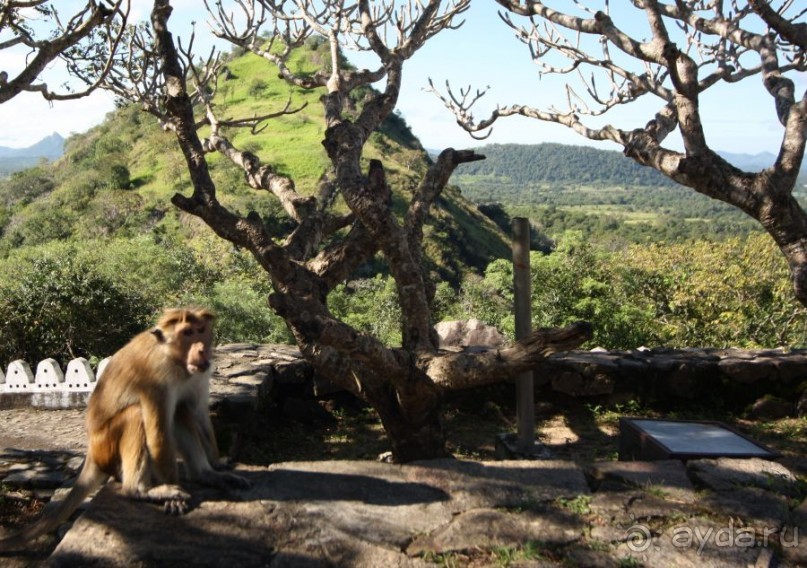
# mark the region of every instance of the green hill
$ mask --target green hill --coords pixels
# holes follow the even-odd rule
[[[571,183],[578,184],[625,185],[658,187],[675,185],[655,170],[641,166],[616,151],[601,150],[589,147],[545,143],[534,145],[512,144],[494,144],[481,147],[478,151],[486,156],[485,160],[464,165],[461,173],[465,176],[478,176],[483,179],[496,180],[502,183],[519,184],[549,183],[558,185]]]
[[[640,165],[618,152],[584,146],[543,143],[534,145],[520,144],[493,144],[480,147],[478,151],[486,156],[486,160],[463,165],[458,174],[474,198],[482,200],[486,186],[510,187],[544,185],[565,186],[569,185],[607,187],[621,186],[653,188],[671,188],[677,185],[654,169]],[[754,154],[720,153],[728,160],[741,169],[757,171],[772,164],[776,158],[775,154],[767,153]],[[807,164],[802,169],[801,183],[807,183]]]
[[[171,194],[190,190],[188,174],[172,133],[161,130],[154,118],[129,105],[110,114],[102,125],[68,139],[62,160],[18,173],[0,184],[0,255],[13,250],[64,239],[128,238],[148,234],[174,239],[195,238],[199,229],[170,205]],[[221,115],[236,117],[258,115],[279,110],[291,95],[294,106],[309,104],[302,112],[273,119],[257,136],[245,130],[228,133],[236,146],[254,153],[281,173],[291,176],[300,192],[311,195],[330,164],[320,142],[324,136],[319,93],[289,87],[272,73],[264,60],[250,54],[232,58],[218,94]],[[491,259],[509,254],[504,234],[456,190],[449,188],[437,207],[428,228],[426,249],[437,273],[457,284],[465,271],[483,269]],[[365,159],[380,158],[386,167],[397,209],[403,211],[412,188],[418,183],[430,160],[402,118],[393,115],[369,142]],[[256,192],[244,184],[240,173],[216,153],[208,157],[222,203],[243,214],[254,209],[281,232],[290,227],[276,201],[265,192]],[[299,49],[290,64],[298,68],[311,68],[321,54],[317,47]]]

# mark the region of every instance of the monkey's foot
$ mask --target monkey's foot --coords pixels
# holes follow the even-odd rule
[[[250,480],[232,473],[216,471],[206,471],[201,474],[199,478],[199,482],[206,485],[227,490],[243,490],[251,488],[253,484]]]
[[[180,515],[184,514],[188,511],[191,495],[177,485],[165,484],[150,488],[145,494],[141,494],[141,498],[150,501],[163,503],[165,512],[172,515]]]
[[[165,513],[174,516],[180,516],[185,514],[189,509],[189,505],[187,500],[177,499],[172,499],[164,501],[164,507],[163,505]]]

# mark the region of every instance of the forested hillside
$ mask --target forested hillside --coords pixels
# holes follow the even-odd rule
[[[219,239],[198,220],[180,212],[170,202],[171,195],[191,189],[187,171],[173,135],[135,106],[124,106],[109,115],[102,125],[68,139],[62,159],[17,173],[0,182],[0,255],[6,268],[0,276],[0,363],[19,357],[108,354],[163,305],[196,302],[212,306],[221,316],[220,341],[240,340],[281,341],[290,339],[284,324],[267,309],[268,279],[250,256]],[[293,178],[300,192],[308,195],[318,190],[318,182],[330,164],[320,142],[324,130],[318,95],[287,87],[256,55],[238,55],[229,62],[225,80],[219,89],[219,110],[229,116],[253,116],[281,110],[291,96],[293,107],[307,106],[300,112],[273,119],[257,136],[246,132],[231,133],[233,142]],[[435,278],[458,285],[468,271],[480,272],[494,259],[510,254],[506,235],[451,186],[444,193],[425,228],[425,250]],[[394,115],[371,138],[365,158],[383,159],[396,211],[402,212],[428,165],[429,158],[402,118]],[[241,213],[257,212],[278,238],[291,224],[273,195],[248,188],[239,172],[219,155],[209,156],[221,203]],[[292,65],[312,68],[327,51],[321,42],[314,42],[294,54]],[[378,268],[373,264],[362,267],[356,277],[374,277]],[[66,322],[93,322],[87,329],[60,329]],[[337,195],[336,210],[348,210]]]
[[[478,151],[486,156],[486,160],[464,165],[460,173],[464,176],[481,176],[481,178],[516,184],[530,185],[548,183],[559,185],[570,184],[628,185],[635,186],[672,186],[672,182],[653,169],[641,166],[616,151],[606,151],[588,147],[546,143],[534,145],[512,144],[494,144],[481,147]]]
[[[591,238],[616,238],[634,242],[678,241],[695,238],[722,238],[760,231],[759,225],[736,208],[673,183],[653,169],[640,166],[620,153],[586,147],[555,144],[524,145],[506,144],[481,147],[478,151],[486,156],[485,160],[461,166],[453,180],[462,187],[463,194],[489,211],[499,208],[508,214],[530,217],[543,234],[553,238],[568,230],[579,230]],[[741,159],[758,157],[734,155],[733,159],[741,166],[760,167],[759,163],[744,163]]]

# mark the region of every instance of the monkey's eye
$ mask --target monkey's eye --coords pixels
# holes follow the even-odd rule
[[[182,331],[183,335],[188,336],[194,335],[193,334],[194,332],[192,328],[187,328]]]
[[[202,327],[197,330],[197,332],[200,334],[204,334],[206,330],[206,328],[204,327]]]

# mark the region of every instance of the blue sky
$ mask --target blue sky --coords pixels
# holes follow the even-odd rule
[[[455,86],[491,87],[487,96],[477,104],[475,115],[482,119],[498,104],[526,104],[541,108],[565,104],[564,84],[567,80],[576,85],[574,76],[540,78],[527,49],[497,17],[498,5],[492,0],[476,0],[464,17],[465,23],[459,30],[443,32],[433,39],[407,63],[404,69],[404,84],[398,108],[426,148],[471,147],[484,143],[529,143],[552,142],[595,145],[604,149],[618,149],[614,144],[590,142],[563,127],[523,118],[510,118],[499,121],[487,141],[477,143],[456,125],[452,116],[433,95],[423,91],[430,76],[439,87],[448,79]],[[766,151],[777,153],[783,131],[776,120],[773,104],[757,77],[739,84],[711,90],[702,99],[702,114],[711,146],[721,151],[754,153]],[[73,132],[81,132],[100,122],[113,107],[111,97],[104,92],[77,101],[49,104],[38,95],[24,94],[0,106],[0,145],[17,147],[29,145],[56,131],[66,136]],[[658,108],[658,101],[647,99],[606,115],[606,120],[621,128],[632,128],[644,125]],[[177,34],[193,19],[203,20],[204,13],[199,0],[175,0],[174,26]],[[611,15],[618,24],[630,16],[626,24],[640,33],[643,25],[640,13],[630,7],[628,0],[612,0]],[[11,71],[20,66],[24,53],[0,53],[0,68]],[[147,17],[150,7],[148,0],[133,0],[133,16],[138,19]],[[347,53],[360,66],[372,66],[372,59]],[[804,74],[796,78],[799,93],[803,93],[807,83]],[[59,2],[66,14],[68,5],[77,1]],[[208,31],[200,24],[198,34],[203,37]],[[676,140],[671,140],[669,146],[678,147]],[[57,75],[58,68],[49,71]]]

